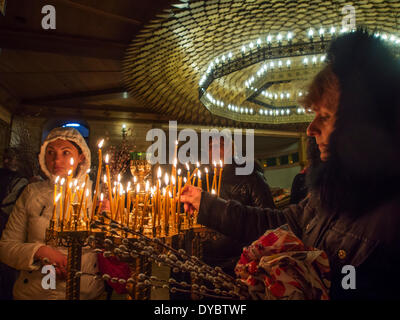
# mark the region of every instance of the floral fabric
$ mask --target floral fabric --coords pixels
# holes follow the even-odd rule
[[[284,225],[274,230],[270,230],[248,247],[244,249],[240,259],[235,269],[236,273],[248,286],[251,299],[280,300],[328,300],[330,284],[329,277],[330,270],[328,258],[324,251],[313,248],[306,247],[289,229],[288,225]]]

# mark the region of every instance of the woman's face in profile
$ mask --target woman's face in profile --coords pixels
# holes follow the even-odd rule
[[[73,166],[73,174],[75,174],[77,166],[84,160],[84,156],[78,152],[77,148],[70,142],[66,140],[58,139],[50,143],[49,143],[46,149],[45,158],[46,165],[51,174],[56,176],[65,177],[68,175],[68,172],[71,168],[71,157],[74,161]]]

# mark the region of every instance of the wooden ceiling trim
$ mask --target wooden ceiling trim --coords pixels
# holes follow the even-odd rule
[[[4,28],[0,28],[0,44],[3,49],[8,49],[32,51],[47,52],[65,55],[72,55],[86,57],[90,57],[116,60],[120,60],[124,57],[125,50],[128,46],[128,43],[124,43],[102,39],[78,37],[69,35],[62,34],[41,32],[35,32],[11,29]]]

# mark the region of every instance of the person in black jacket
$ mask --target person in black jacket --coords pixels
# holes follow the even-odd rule
[[[315,247],[325,251],[330,261],[332,280],[330,294],[332,299],[400,299],[400,279],[397,274],[400,264],[400,195],[399,185],[400,169],[397,162],[400,157],[400,65],[389,47],[380,39],[364,30],[359,30],[339,36],[331,42],[328,52],[327,64],[315,77],[304,100],[305,106],[314,109],[315,117],[308,128],[307,134],[316,138],[320,154],[320,162],[310,166],[309,182],[311,195],[297,205],[292,205],[282,211],[244,206],[235,201],[225,201],[193,187],[185,187],[181,199],[188,211],[199,209],[198,222],[243,241],[254,241],[267,230],[287,223],[293,232],[308,246]],[[351,265],[355,269],[354,288],[345,286],[347,272],[342,273],[343,267]]]
[[[5,148],[3,155],[3,168],[0,168],[0,239],[7,222],[10,214],[14,206],[16,201],[28,183],[28,179],[22,176],[18,171],[18,167],[17,150],[13,148]],[[18,275],[18,271],[0,262],[0,300],[13,300],[12,289]]]
[[[308,188],[306,180],[307,170],[308,172],[308,166],[313,162],[318,161],[320,155],[318,149],[318,145],[317,145],[314,137],[308,137],[307,142],[307,159],[308,163],[303,170],[295,176],[292,184],[290,198],[290,204],[297,204],[308,196]]]
[[[265,178],[261,167],[255,161],[253,172],[249,175],[245,176],[236,174],[235,170],[238,166],[233,160],[231,164],[224,164],[222,173],[220,195],[221,198],[227,200],[235,200],[241,203],[242,205],[266,208],[276,208],[269,187]],[[211,265],[220,267],[229,274],[234,275],[234,269],[244,246],[250,243],[235,240],[234,238],[218,234],[217,239],[204,241],[203,246],[203,261]],[[209,161],[211,164],[213,149],[219,148],[219,153],[220,159],[224,159],[225,144],[233,149],[234,147],[232,141],[226,141],[222,136],[216,140],[217,144],[213,145],[213,139],[209,139]],[[210,169],[210,186],[213,179],[213,171]],[[203,190],[206,190],[206,183],[202,183]]]

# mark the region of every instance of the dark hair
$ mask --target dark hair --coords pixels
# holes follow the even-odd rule
[[[299,102],[307,108],[310,108],[314,105],[318,106],[322,104],[327,108],[331,110],[336,110],[339,101],[340,91],[339,81],[336,75],[333,72],[332,67],[329,63],[315,76],[308,88],[307,94]]]
[[[73,141],[69,140],[66,141],[70,142],[73,146],[74,144],[74,146],[77,150],[79,154],[82,154],[82,150],[78,144]]]
[[[400,64],[390,48],[380,39],[370,34],[364,28],[357,31],[342,35],[333,40],[328,51],[328,66],[324,71],[329,73],[329,67],[338,80],[340,89],[340,94],[336,116],[335,128],[329,139],[329,156],[327,161],[321,163],[310,170],[310,179],[311,189],[318,194],[322,205],[330,212],[349,212],[349,214],[360,214],[399,194],[400,168],[397,163],[400,156],[399,140],[400,136]],[[310,93],[309,101],[318,101],[314,94]],[[322,91],[322,97],[326,92]]]

